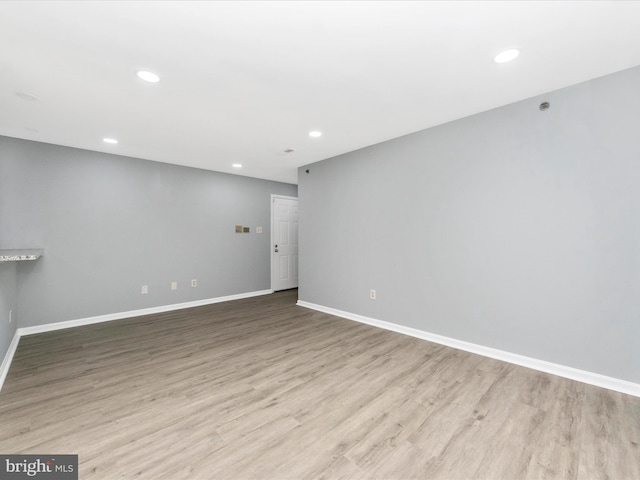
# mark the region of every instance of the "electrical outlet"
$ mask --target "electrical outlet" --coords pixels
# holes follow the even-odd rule
[[[177,282],[173,281],[175,282],[171,282],[171,290],[173,291],[177,290]]]
[[[141,290],[141,294],[148,294],[148,285],[142,285]]]
[[[191,282],[191,287],[197,287],[197,279],[192,279]]]
[[[371,300],[375,300],[376,298],[376,290],[372,289],[370,291],[370,298]]]
[[[259,226],[257,227],[256,228],[256,233],[258,234],[262,234],[263,232],[263,227]]]

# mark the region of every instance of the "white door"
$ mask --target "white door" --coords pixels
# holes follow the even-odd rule
[[[273,291],[289,289],[298,287],[298,198],[272,195],[272,204],[271,215],[272,219],[271,270],[271,287]]]

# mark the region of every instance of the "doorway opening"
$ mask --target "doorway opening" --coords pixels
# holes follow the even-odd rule
[[[271,291],[278,291],[294,289],[298,287],[298,198],[271,194]]]

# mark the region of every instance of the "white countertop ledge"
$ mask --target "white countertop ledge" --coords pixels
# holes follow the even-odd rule
[[[36,260],[42,256],[44,252],[44,249],[0,249],[0,262],[25,261],[32,261]]]

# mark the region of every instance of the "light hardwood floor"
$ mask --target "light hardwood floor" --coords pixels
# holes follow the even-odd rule
[[[640,479],[640,398],[605,390],[297,307],[295,291],[30,336],[22,338],[0,397],[0,453],[79,454],[81,479],[357,479]]]

